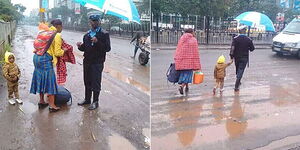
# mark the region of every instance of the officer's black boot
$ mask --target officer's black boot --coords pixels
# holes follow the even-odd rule
[[[239,88],[241,79],[236,79],[235,85],[235,89],[234,89],[237,93],[239,90]]]
[[[91,104],[90,105],[88,109],[90,110],[94,110],[94,109],[98,108],[99,104],[98,105],[99,97],[100,92],[98,91],[93,91],[93,103]]]
[[[78,103],[79,106],[86,105],[86,104],[90,104],[91,102],[92,91],[86,88],[85,91],[85,99],[81,102]]]

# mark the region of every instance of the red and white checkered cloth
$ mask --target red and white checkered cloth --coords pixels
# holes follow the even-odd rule
[[[67,49],[62,57],[58,57],[57,68],[57,83],[60,84],[64,84],[66,81],[67,73],[66,62],[70,62],[70,63],[74,64],[76,63],[74,54],[73,53],[73,46],[68,44],[63,40],[62,47],[62,49]]]
[[[201,69],[200,59],[198,49],[198,44],[197,40],[193,35],[189,33],[184,33],[186,34],[183,34],[178,43],[176,50],[174,59],[175,61],[175,66],[176,70],[191,70],[189,69],[196,70]]]

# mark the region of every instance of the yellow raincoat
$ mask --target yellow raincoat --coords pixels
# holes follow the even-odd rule
[[[48,53],[53,57],[53,60],[52,61],[54,66],[56,66],[57,61],[57,57],[63,56],[64,53],[64,49],[63,51],[61,47],[62,45],[62,40],[61,33],[57,33],[51,45],[50,46],[50,47],[47,52]],[[58,30],[53,26],[52,27],[51,25],[50,30],[54,31]]]
[[[5,78],[7,80],[11,82],[15,82],[19,79],[20,75],[20,71],[18,67],[15,63],[10,63],[9,61],[9,57],[12,56],[14,57],[14,54],[10,52],[6,52],[5,55],[5,64],[4,64],[2,69],[3,75]],[[17,77],[17,80],[14,80],[15,77]]]

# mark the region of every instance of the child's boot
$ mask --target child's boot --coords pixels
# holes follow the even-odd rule
[[[24,103],[23,102],[21,99],[17,98],[16,97],[15,101],[20,104]]]
[[[220,89],[220,94],[222,95],[224,90],[225,89]]]
[[[216,88],[213,88],[213,95],[217,94],[216,93]]]
[[[12,105],[14,105],[16,103],[14,99],[11,98],[7,101]]]

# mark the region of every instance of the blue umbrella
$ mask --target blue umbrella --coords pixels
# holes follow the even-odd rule
[[[269,17],[264,14],[257,12],[253,12],[254,11],[250,12],[245,12],[236,17],[235,20],[236,20],[240,23],[245,25],[257,28],[262,27],[264,27],[265,31],[271,31],[275,32],[275,29],[273,23],[270,19]]]
[[[79,3],[84,6],[98,10],[104,12],[104,14],[108,14],[116,16],[122,19],[123,20],[130,21],[138,23],[140,23],[140,18],[136,7],[132,0],[73,0],[78,3]]]

